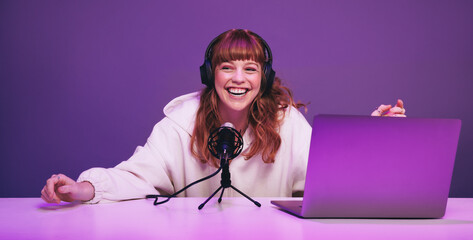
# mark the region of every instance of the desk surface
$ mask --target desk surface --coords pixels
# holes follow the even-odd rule
[[[271,198],[255,198],[263,205],[260,209],[244,198],[225,198],[219,205],[214,197],[200,212],[197,207],[206,198],[176,198],[163,205],[153,206],[153,200],[136,200],[113,203],[90,205],[74,203],[50,204],[45,203],[39,198],[0,198],[0,239],[256,239],[386,239],[473,239],[473,198],[449,198],[446,213],[443,219],[415,219],[411,220],[377,219],[301,219],[281,211],[270,203]]]

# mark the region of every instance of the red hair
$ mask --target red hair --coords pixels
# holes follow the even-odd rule
[[[248,127],[253,130],[253,142],[248,152],[244,155],[247,160],[261,152],[262,160],[266,163],[273,163],[277,152],[281,144],[281,138],[279,134],[279,130],[280,124],[284,117],[285,111],[289,106],[293,106],[297,108],[306,106],[303,104],[294,102],[291,91],[286,87],[282,86],[280,78],[275,78],[273,85],[267,94],[263,94],[266,87],[266,80],[263,73],[260,91],[251,104],[248,114]],[[223,33],[217,37],[217,40],[212,49],[212,54],[211,61],[213,69],[222,62],[237,60],[253,60],[263,66],[265,61],[267,61],[260,38],[249,30],[237,30],[233,29]],[[196,115],[195,125],[190,144],[192,154],[203,163],[207,163],[218,168],[220,161],[212,156],[207,148],[207,140],[211,131],[221,126],[221,118],[218,111],[218,94],[213,86],[202,90],[200,98],[200,105]]]

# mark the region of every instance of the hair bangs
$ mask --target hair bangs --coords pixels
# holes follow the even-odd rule
[[[266,57],[261,43],[253,36],[247,32],[242,30],[233,30],[235,31],[230,31],[226,34],[224,34],[222,38],[216,46],[214,46],[212,54],[212,68],[215,69],[215,66],[223,62],[226,62],[238,60],[251,60],[261,64],[262,65],[266,61]]]

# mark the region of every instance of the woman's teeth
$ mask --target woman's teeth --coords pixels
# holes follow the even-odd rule
[[[228,92],[233,95],[243,95],[248,91],[247,89],[237,88],[231,88],[227,89]]]

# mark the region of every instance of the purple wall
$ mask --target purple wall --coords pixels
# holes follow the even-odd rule
[[[369,114],[379,103],[393,104],[398,97],[405,101],[408,116],[416,117],[461,118],[463,124],[450,196],[473,197],[473,117],[471,104],[473,99],[473,1],[427,0],[421,1],[237,1],[231,4],[221,1],[146,1],[4,1],[0,2],[0,166],[1,197],[39,196],[44,182],[51,174],[61,172],[74,178],[83,170],[94,166],[111,167],[128,158],[137,146],[144,144],[154,124],[163,117],[162,109],[166,103],[176,96],[202,88],[198,68],[202,63],[205,49],[212,38],[229,28],[249,28],[264,37],[273,50],[275,70],[295,92],[296,99],[310,103],[307,117],[310,122],[316,113]]]

